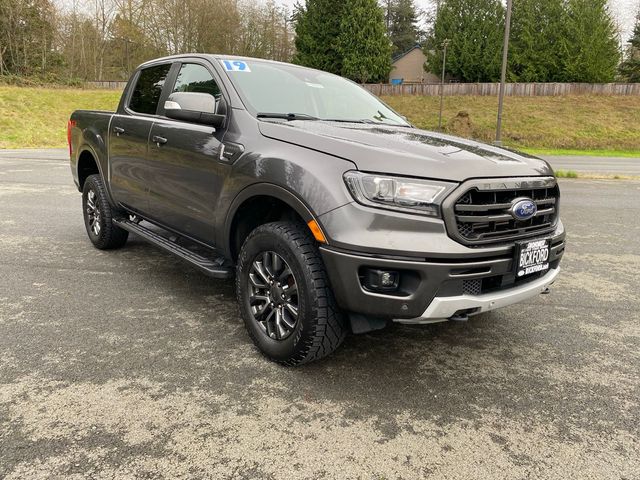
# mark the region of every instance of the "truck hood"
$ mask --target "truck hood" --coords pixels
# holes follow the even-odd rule
[[[468,178],[488,177],[553,175],[551,168],[544,160],[524,154],[485,144],[448,135],[413,128],[337,122],[298,120],[285,122],[275,121],[259,121],[259,130],[266,137],[308,148],[346,159],[356,164],[359,170],[463,182]]]

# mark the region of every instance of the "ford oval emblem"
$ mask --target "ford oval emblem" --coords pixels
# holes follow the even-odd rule
[[[524,221],[534,217],[537,212],[537,205],[532,199],[528,198],[518,198],[512,201],[510,211],[511,215],[517,220]]]

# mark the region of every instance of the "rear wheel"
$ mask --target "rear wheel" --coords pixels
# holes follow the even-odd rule
[[[305,226],[291,222],[274,222],[257,227],[247,238],[242,247],[237,267],[236,283],[237,293],[243,319],[249,334],[257,347],[270,359],[285,365],[294,366],[321,358],[333,352],[343,341],[347,332],[342,313],[335,303],[333,294],[329,286],[324,266],[316,245]]]
[[[99,249],[113,249],[122,247],[126,243],[128,236],[128,232],[113,223],[114,211],[109,203],[101,176],[97,174],[93,174],[86,178],[84,185],[82,199],[84,221],[87,233],[94,246]]]

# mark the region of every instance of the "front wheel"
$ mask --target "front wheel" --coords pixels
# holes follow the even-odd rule
[[[337,306],[328,282],[324,265],[314,241],[305,226],[291,222],[273,222],[258,227],[248,236],[242,247],[237,267],[236,286],[242,317],[248,332],[256,346],[271,360],[291,367],[321,358],[333,352],[343,341],[347,332],[342,313]]]
[[[128,232],[113,223],[114,212],[108,200],[104,184],[100,175],[94,174],[87,177],[83,187],[82,201],[84,220],[87,233],[94,246],[99,249],[113,249],[122,247],[126,243],[128,236]]]

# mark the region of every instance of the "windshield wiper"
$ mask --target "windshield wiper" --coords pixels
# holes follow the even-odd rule
[[[257,118],[265,118],[284,119],[289,121],[296,120],[319,120],[318,118],[313,116],[302,113],[264,113],[262,112],[257,114]]]
[[[257,118],[262,119],[281,119],[289,121],[298,120],[306,120],[335,122],[348,123],[355,123],[377,125],[381,125],[405,127],[410,127],[410,125],[405,125],[385,122],[383,121],[377,121],[373,119],[349,119],[327,118],[320,118],[302,113],[271,113],[261,112],[257,114]]]
[[[321,120],[330,122],[349,123],[374,124],[374,123],[378,124],[380,122],[374,122],[373,120],[365,119],[348,119],[328,118],[324,118]]]
[[[406,125],[395,123],[385,122],[381,121],[377,121],[370,119],[322,119],[320,120],[332,122],[351,123],[355,123],[375,125],[393,126],[402,127],[411,127],[410,125]]]

